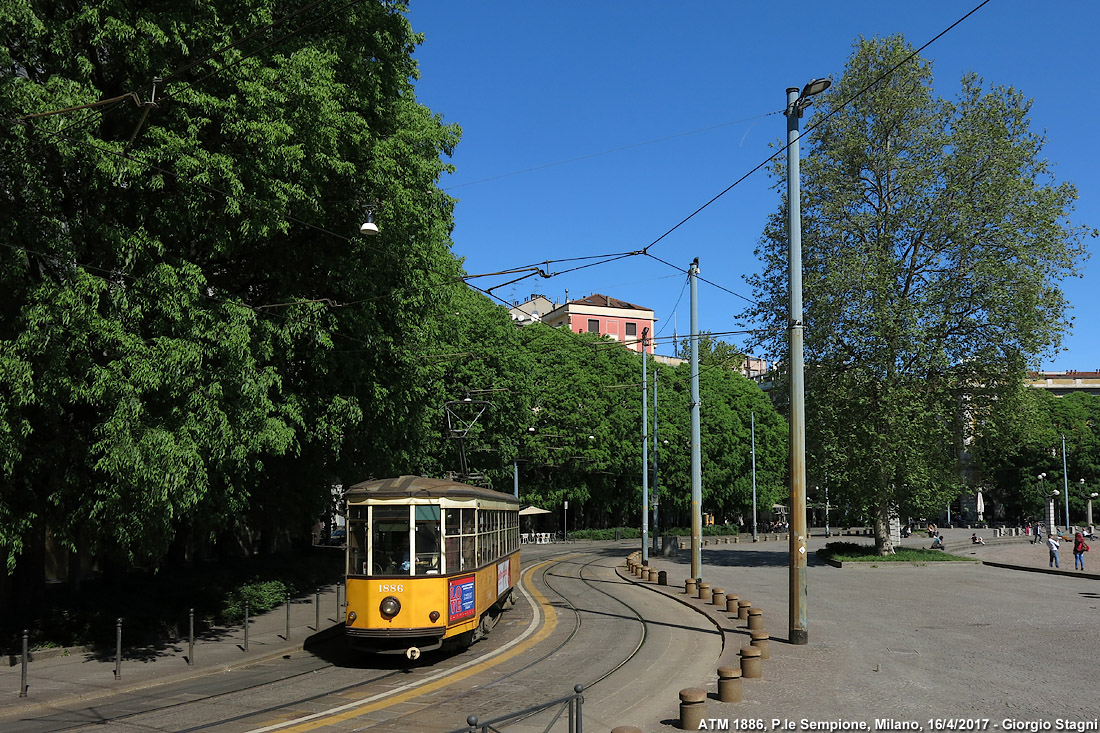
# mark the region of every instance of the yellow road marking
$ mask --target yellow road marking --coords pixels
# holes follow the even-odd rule
[[[492,658],[423,683],[414,683],[412,688],[396,694],[391,692],[376,696],[384,698],[371,703],[371,698],[334,708],[334,713],[325,712],[256,729],[249,733],[263,733],[276,730],[292,733],[314,730],[347,720],[406,701],[420,695],[437,690],[491,668],[528,650],[547,638],[556,629],[557,615],[546,597],[531,585],[530,592],[538,605],[544,610],[546,619],[541,629],[528,640]],[[553,558],[526,569],[524,574],[529,576],[537,569],[554,562],[558,562],[566,558]],[[296,724],[296,720],[303,721]]]

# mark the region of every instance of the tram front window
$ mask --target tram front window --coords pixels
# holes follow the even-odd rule
[[[373,511],[372,562],[373,574],[388,575],[410,575],[409,532],[409,510],[408,506],[392,507],[374,506]]]
[[[415,506],[415,549],[416,565],[415,574],[420,575],[440,574],[440,530],[441,510],[439,506],[419,506]]]

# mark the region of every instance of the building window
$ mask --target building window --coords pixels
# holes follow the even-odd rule
[[[595,319],[588,319],[587,324],[587,329],[589,333],[594,333],[598,334],[600,332],[599,327],[599,320]]]
[[[625,334],[628,336],[637,336],[637,324],[632,322],[627,322],[625,325]]]

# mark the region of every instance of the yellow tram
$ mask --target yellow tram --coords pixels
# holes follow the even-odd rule
[[[347,526],[346,607],[345,633],[352,647],[382,653],[403,653],[411,659],[445,644],[468,646],[489,632],[505,606],[516,602],[512,591],[520,576],[518,501],[512,495],[446,480],[404,476],[355,484],[345,494]]]

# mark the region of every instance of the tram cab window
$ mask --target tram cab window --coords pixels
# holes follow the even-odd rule
[[[364,506],[354,506],[349,508],[348,515],[348,562],[347,575],[368,575],[369,565],[367,554],[367,532],[368,528],[367,515],[368,509]]]
[[[441,516],[440,506],[419,506],[415,506],[415,556],[416,560],[415,575],[428,575],[439,574],[441,570],[440,524]]]
[[[383,506],[373,506],[372,539],[372,574],[385,575],[411,575],[411,566],[409,548],[409,520],[410,514],[408,506],[387,507]]]

